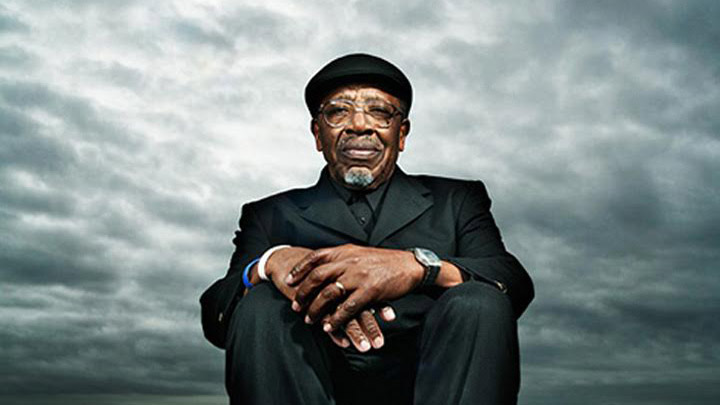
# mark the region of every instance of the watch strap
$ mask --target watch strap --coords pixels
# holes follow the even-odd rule
[[[433,266],[424,266],[424,276],[421,282],[418,286],[419,289],[424,289],[433,286],[435,286],[438,275],[440,270],[440,266],[431,265]]]
[[[415,259],[424,267],[424,274],[422,279],[416,288],[419,289],[424,289],[435,285],[441,266],[441,261],[435,253],[427,249],[421,248],[410,248],[409,251],[413,252]]]

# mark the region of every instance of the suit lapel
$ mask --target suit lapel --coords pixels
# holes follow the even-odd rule
[[[376,246],[388,237],[411,222],[431,207],[433,203],[429,190],[422,185],[419,181],[406,175],[398,166],[387,191],[380,214],[369,240],[369,245]]]
[[[302,209],[299,214],[307,220],[314,223],[341,233],[363,242],[368,239],[365,232],[352,215],[347,205],[337,194],[330,183],[329,174],[325,168],[317,184],[306,191],[305,195],[300,204]]]
[[[434,205],[428,189],[417,180],[405,174],[398,166],[387,189],[379,216],[369,239],[365,232],[352,215],[346,203],[341,200],[331,185],[327,168],[324,169],[317,184],[303,192],[296,201],[300,209],[300,215],[305,219],[316,224],[333,230],[372,246],[377,246],[384,240],[414,220]]]

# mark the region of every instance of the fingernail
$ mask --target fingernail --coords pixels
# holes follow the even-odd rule
[[[377,337],[373,340],[374,346],[375,348],[379,348],[382,347],[383,343],[383,338],[381,337]]]
[[[360,351],[364,351],[362,352],[369,350],[371,346],[370,345],[367,340],[362,340],[360,344]]]
[[[312,321],[310,317],[306,315],[304,319],[305,323],[308,324],[312,324]]]
[[[387,320],[394,320],[396,316],[392,308],[388,307],[387,307],[383,309],[383,311],[384,315]]]
[[[285,279],[286,280],[284,280],[286,284],[288,284],[292,282],[293,281],[293,277],[292,274],[288,274]]]
[[[293,301],[291,307],[295,312],[299,312],[300,310],[300,305],[295,301]]]
[[[331,324],[327,323],[326,322],[323,326],[323,330],[326,332],[330,332],[332,331],[332,327]]]

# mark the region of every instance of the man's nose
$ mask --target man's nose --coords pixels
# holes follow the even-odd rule
[[[360,134],[368,133],[372,132],[372,128],[371,124],[368,120],[366,114],[362,108],[354,108],[351,114],[350,121],[347,126],[347,131]]]

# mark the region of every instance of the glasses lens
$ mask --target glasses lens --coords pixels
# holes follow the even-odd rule
[[[392,104],[377,100],[373,100],[366,103],[357,103],[357,106],[361,106],[366,118],[370,124],[384,128],[389,127],[397,110]],[[335,127],[345,125],[351,120],[354,113],[358,108],[355,103],[349,101],[339,100],[331,100],[321,110],[323,117],[328,124]]]
[[[352,113],[353,107],[350,103],[345,102],[341,101],[331,101],[324,107],[322,112],[328,124],[335,126],[344,124],[347,120],[348,121]]]
[[[394,115],[395,110],[392,105],[383,102],[376,101],[367,104],[365,110],[368,115],[381,127],[385,127],[389,126]]]

